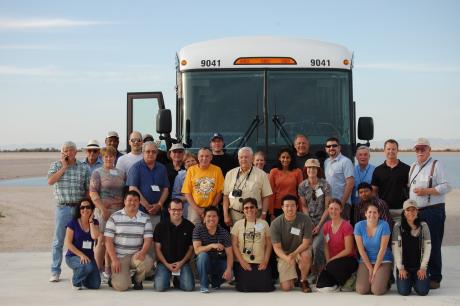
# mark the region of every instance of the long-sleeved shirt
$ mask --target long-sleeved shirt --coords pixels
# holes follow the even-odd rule
[[[411,230],[411,236],[417,237],[421,243],[419,243],[420,247],[420,269],[426,269],[429,261],[431,250],[431,241],[430,234],[428,226],[425,222],[421,222],[419,228],[415,232],[416,235],[414,236]],[[393,228],[392,239],[392,250],[396,266],[399,270],[404,269],[404,264],[403,251],[405,252],[413,250],[409,248],[404,249],[405,245],[405,241],[402,239],[401,226],[398,221]]]

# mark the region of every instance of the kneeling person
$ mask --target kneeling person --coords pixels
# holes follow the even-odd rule
[[[253,198],[245,198],[242,204],[243,206],[244,218],[235,223],[231,230],[233,251],[236,258],[235,268],[236,288],[238,291],[249,292],[267,292],[275,289],[272,283],[270,267],[268,265],[272,247],[268,222],[264,220],[256,218],[257,210],[257,201]]]
[[[193,232],[193,245],[197,259],[197,268],[200,281],[201,293],[209,293],[209,282],[208,277],[210,274],[211,284],[213,289],[218,289],[223,282],[231,280],[232,276],[233,258],[233,254],[230,236],[228,232],[218,224],[219,219],[217,207],[212,206],[205,208],[204,217],[204,223],[196,226]]]
[[[116,291],[123,291],[127,290],[132,282],[134,283],[133,289],[138,290],[143,290],[142,282],[145,278],[145,273],[151,269],[153,265],[153,260],[147,253],[152,242],[153,233],[149,215],[139,211],[140,200],[140,196],[137,191],[131,190],[126,193],[124,201],[125,207],[111,215],[107,222],[104,234],[105,238],[106,248],[111,260],[112,271],[111,284]],[[135,269],[135,273],[131,279],[130,275],[130,269]]]
[[[155,284],[154,286],[157,291],[164,291],[170,288],[170,276],[176,276],[179,280],[179,288],[185,291],[192,291],[194,288],[194,280],[190,265],[190,260],[193,255],[192,235],[194,227],[193,223],[183,218],[183,201],[177,198],[173,198],[170,203],[168,210],[170,218],[162,221],[155,227],[154,236],[156,257],[158,258],[158,263],[155,275]]]
[[[280,286],[283,291],[290,291],[294,286],[294,281],[297,277],[296,265],[298,266],[301,274],[300,284],[303,292],[307,293],[311,291],[307,278],[311,265],[312,259],[311,251],[312,231],[312,225],[310,217],[298,211],[298,197],[291,195],[286,195],[282,200],[282,209],[284,213],[276,218],[272,223],[270,229],[273,248],[278,258],[278,266]]]

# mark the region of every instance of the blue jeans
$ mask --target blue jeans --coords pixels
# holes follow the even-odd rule
[[[75,286],[84,286],[89,289],[99,289],[101,282],[99,270],[94,260],[94,258],[89,264],[84,264],[80,263],[80,256],[66,256],[65,258],[68,266],[73,270],[72,283]]]
[[[427,295],[430,289],[430,279],[427,277],[423,280],[418,279],[416,270],[408,270],[408,277],[405,279],[399,279],[399,270],[396,270],[397,276],[396,280],[397,288],[399,294],[405,296],[409,295],[413,286],[415,291],[419,295],[423,296]]]
[[[431,280],[438,282],[441,282],[442,278],[442,261],[441,248],[444,232],[444,226],[446,217],[445,212],[445,206],[443,205],[435,208],[427,208],[419,210],[419,215],[421,219],[425,221],[428,225],[430,231],[431,241],[431,253],[428,266],[428,274]]]
[[[199,276],[201,288],[209,288],[209,280],[208,275],[210,275],[211,283],[212,287],[219,287],[224,281],[222,277],[226,269],[227,265],[226,259],[223,259],[212,256],[205,252],[201,252],[197,257],[197,268]]]
[[[67,224],[71,221],[74,215],[74,207],[62,205],[57,205],[55,212],[55,225],[54,238],[52,244],[52,257],[51,272],[54,274],[61,274],[61,266],[63,254],[63,248]]]
[[[170,284],[171,272],[162,263],[158,263],[157,267],[155,272],[154,285],[155,290],[160,291],[165,291],[170,288]],[[179,280],[179,286],[181,290],[188,291],[194,291],[194,278],[191,270],[190,263],[187,263],[182,266],[180,273]]]

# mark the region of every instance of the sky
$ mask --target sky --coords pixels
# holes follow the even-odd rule
[[[175,54],[180,48],[191,43],[223,37],[261,35],[311,38],[343,45],[354,52],[353,92],[357,107],[357,116],[370,116],[374,118],[374,139],[401,138],[415,139],[421,136],[432,138],[460,139],[457,122],[460,118],[460,18],[460,1],[413,1],[305,1],[248,1],[136,1],[94,0],[66,1],[0,0],[0,148],[25,147],[36,144],[59,144],[69,139],[81,143],[93,138],[103,141],[108,130],[117,130],[125,140],[126,120],[126,92],[163,91],[167,108],[175,106]]]

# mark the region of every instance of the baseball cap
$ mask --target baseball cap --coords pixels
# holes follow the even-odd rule
[[[416,201],[412,199],[410,199],[406,200],[403,204],[403,210],[405,210],[410,207],[413,207],[418,208],[417,203]]]
[[[304,167],[315,167],[320,168],[320,164],[318,160],[319,159],[308,159],[305,163]]]
[[[215,133],[211,136],[210,141],[212,141],[217,138],[221,139],[222,140],[223,140],[223,136],[219,133]]]
[[[169,151],[178,150],[185,150],[184,145],[183,147],[182,143],[174,143],[176,144],[172,144],[171,149],[170,147]]]
[[[119,138],[119,136],[117,132],[113,131],[109,131],[107,134],[106,138],[114,137]]]
[[[426,146],[430,146],[430,143],[428,139],[426,138],[418,138],[414,146],[414,148],[419,147]]]

